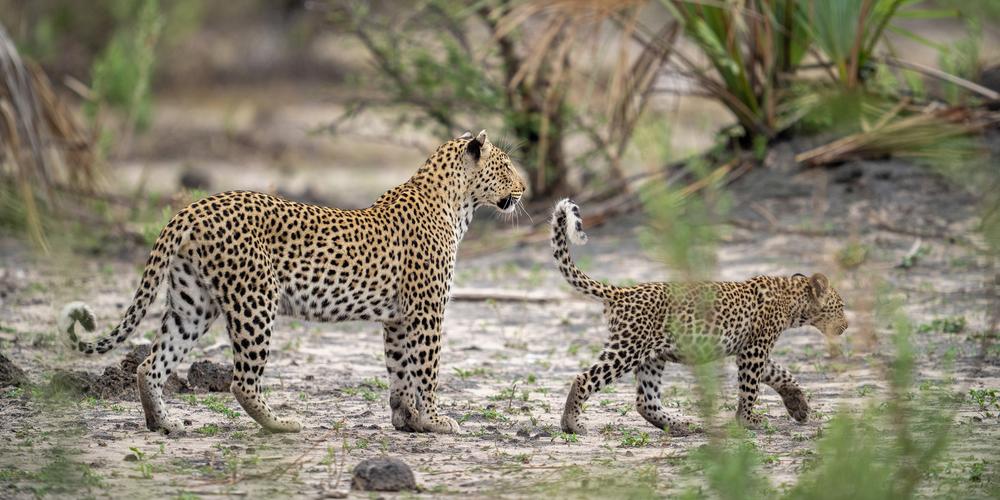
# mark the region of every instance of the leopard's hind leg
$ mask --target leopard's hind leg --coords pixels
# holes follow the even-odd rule
[[[637,390],[636,407],[641,416],[652,425],[675,436],[681,436],[690,434],[694,428],[691,422],[670,416],[666,411],[661,400],[661,391],[662,377],[667,357],[662,354],[648,359],[637,368]]]
[[[179,363],[195,344],[198,338],[204,334],[218,315],[218,310],[209,292],[202,284],[188,260],[179,256],[174,259],[170,272],[169,284],[166,297],[167,309],[164,314],[159,335],[155,339],[150,354],[137,368],[137,385],[145,416],[147,428],[167,434],[175,434],[183,430],[183,425],[179,419],[169,417],[162,395],[163,388],[169,376],[175,372]]]
[[[269,354],[269,345],[278,309],[278,286],[267,264],[255,264],[251,259],[246,270],[247,284],[238,290],[231,288],[221,298],[230,338],[233,344],[234,368],[231,391],[248,415],[264,428],[272,432],[299,432],[302,427],[298,420],[277,417],[264,399],[261,380]]]

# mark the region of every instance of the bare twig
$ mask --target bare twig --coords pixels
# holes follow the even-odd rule
[[[480,302],[485,301],[538,303],[559,302],[572,299],[572,297],[566,295],[558,294],[538,293],[530,291],[526,291],[495,289],[463,289],[459,288],[451,291],[451,300],[458,301]]]
[[[892,57],[884,57],[879,60],[888,65],[910,70],[915,71],[930,77],[949,82],[991,100],[1000,100],[1000,93],[965,79],[929,66]]]

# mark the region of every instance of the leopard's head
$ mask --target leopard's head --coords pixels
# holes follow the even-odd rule
[[[505,213],[513,212],[527,189],[526,183],[514,166],[508,155],[500,148],[489,142],[486,131],[482,130],[475,138],[469,132],[458,139],[466,141],[465,146],[469,160],[466,173],[470,188],[470,196],[475,207],[492,206]]]
[[[795,275],[807,281],[803,297],[804,303],[800,319],[800,324],[814,326],[827,336],[839,336],[847,329],[848,325],[844,310],[844,302],[838,292],[830,286],[829,281],[825,275],[817,273],[808,278],[802,275]]]

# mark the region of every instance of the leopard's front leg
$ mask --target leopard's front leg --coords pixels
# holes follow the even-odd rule
[[[802,423],[807,421],[810,410],[807,400],[795,377],[785,368],[769,359],[766,363],[761,381],[774,389],[780,395],[788,413],[796,421]]]
[[[460,429],[459,424],[453,418],[438,414],[436,395],[438,383],[439,360],[441,344],[441,324],[443,316],[443,310],[440,315],[429,314],[426,318],[414,321],[408,336],[417,340],[413,352],[418,363],[412,373],[414,382],[418,389],[417,394],[420,417],[417,426],[422,432],[447,433],[458,433]]]
[[[758,347],[751,347],[738,355],[737,360],[739,392],[740,392],[736,416],[737,420],[746,427],[756,428],[764,424],[766,418],[753,413],[753,407],[757,399],[759,386],[767,359],[763,350]]]
[[[461,429],[454,419],[437,413],[436,395],[441,335],[441,316],[430,314],[426,316],[416,315],[412,318],[391,327],[386,325],[386,361],[390,376],[390,403],[393,413],[393,426],[400,430],[420,432],[457,433]]]
[[[410,426],[411,422],[417,421],[420,413],[418,405],[417,392],[410,372],[412,367],[416,364],[416,360],[411,353],[412,349],[407,335],[408,329],[404,323],[385,322],[383,326],[385,345],[385,359],[389,382],[389,402],[392,413],[392,424],[395,429],[407,432],[414,432],[419,430]]]

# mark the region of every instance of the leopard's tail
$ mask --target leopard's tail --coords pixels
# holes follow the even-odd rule
[[[551,221],[552,227],[551,243],[554,257],[562,274],[567,281],[571,285],[578,291],[589,296],[603,300],[610,298],[618,288],[592,279],[577,267],[570,254],[567,239],[575,244],[582,245],[587,242],[587,236],[582,230],[582,222],[579,212],[579,207],[568,199],[563,199],[555,207]]]
[[[186,217],[186,208],[173,217],[160,233],[152,249],[143,272],[140,283],[131,303],[119,324],[107,334],[93,341],[84,341],[79,338],[75,329],[76,322],[80,324],[86,332],[95,331],[95,315],[89,306],[82,302],[72,302],[64,306],[58,318],[58,327],[61,334],[66,334],[74,349],[86,354],[103,354],[115,348],[127,339],[134,332],[146,313],[149,305],[155,297],[160,284],[178,250],[187,239],[187,228],[182,217]]]

